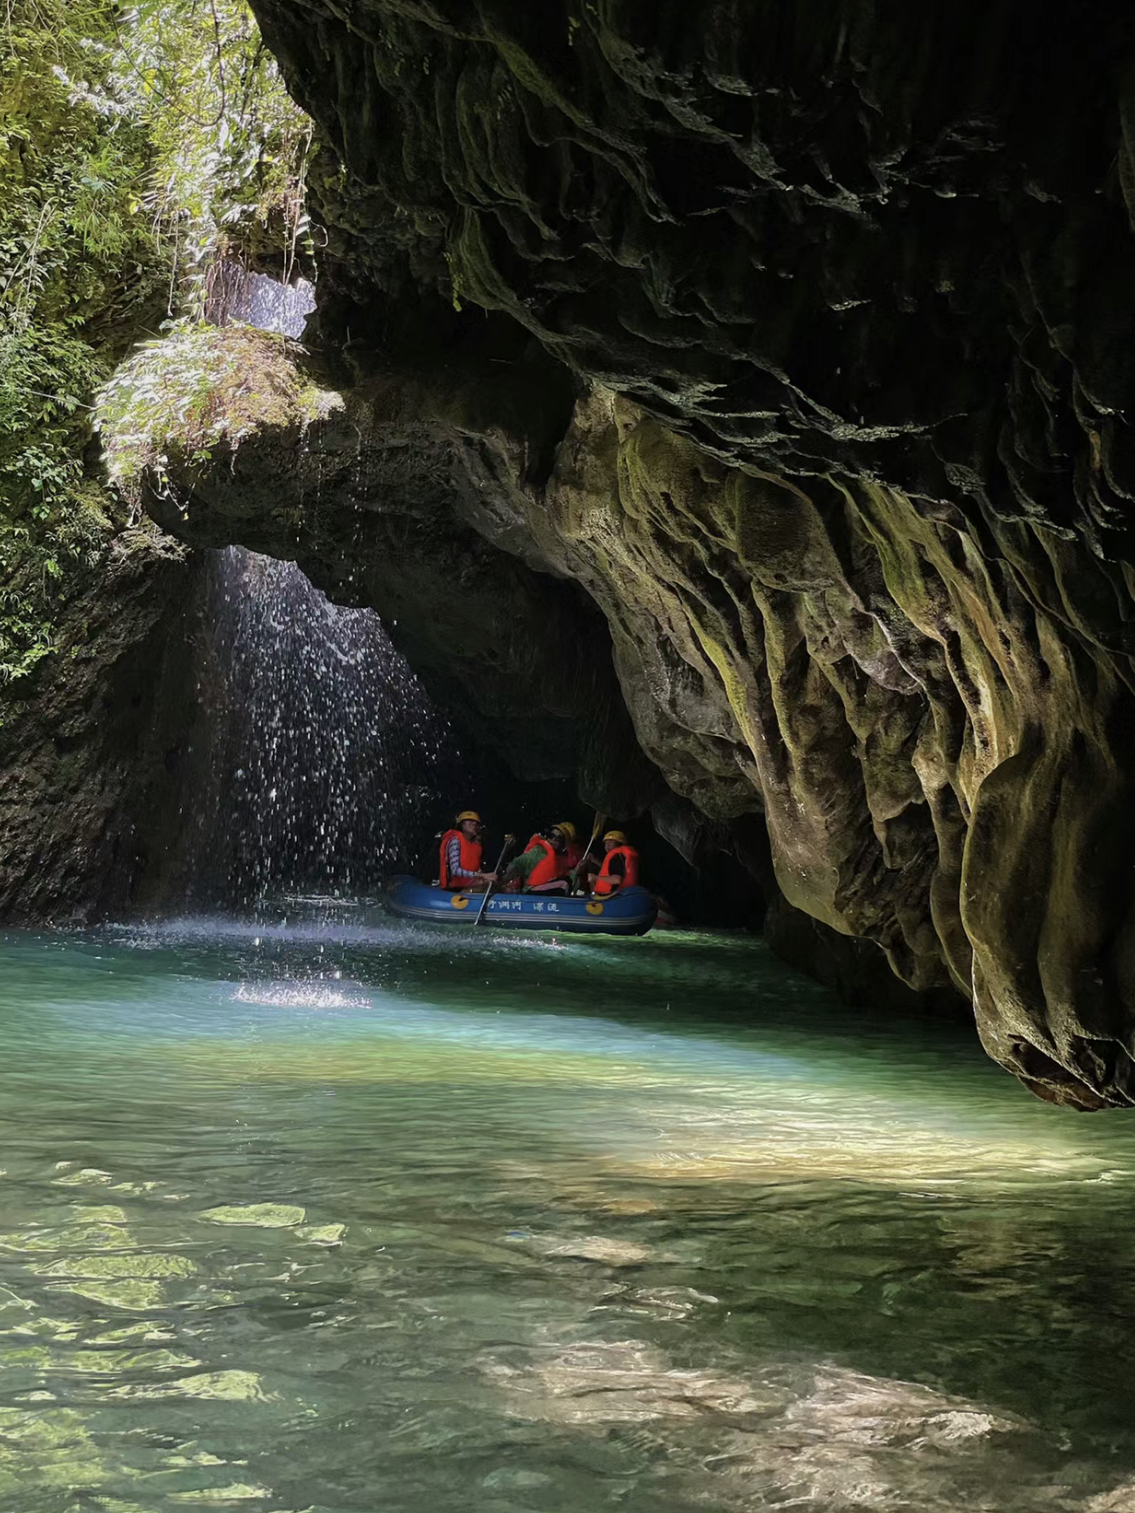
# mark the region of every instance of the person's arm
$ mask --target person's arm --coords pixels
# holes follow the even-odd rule
[[[454,836],[449,842],[447,852],[447,861],[448,871],[451,878],[475,881],[480,880],[484,874],[463,868],[460,863],[460,854],[461,850],[459,837]]]
[[[543,856],[543,848],[535,846],[513,859],[504,870],[503,881],[512,881],[519,878],[526,883],[531,873]]]
[[[620,854],[614,858],[611,864],[608,875],[612,882],[612,891],[617,891],[625,879],[626,871],[626,858]]]

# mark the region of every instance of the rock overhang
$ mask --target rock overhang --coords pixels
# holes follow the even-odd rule
[[[563,670],[563,635],[540,639],[557,593],[580,624],[601,608],[639,741],[673,789],[716,822],[764,810],[778,883],[790,901],[838,930],[877,941],[905,982],[928,988],[949,979],[972,996],[986,1047],[1038,1093],[1083,1106],[1132,1099],[1133,949],[1131,587],[1128,536],[1135,475],[1126,435],[1133,359],[1125,83],[1132,28],[1107,5],[1091,6],[1045,31],[1022,3],[881,13],[847,0],[804,22],[766,6],[525,5],[519,0],[357,0],[346,6],[255,0],[267,39],[323,138],[310,200],[322,228],[320,342],[381,431],[393,433],[374,386],[383,372],[424,427],[403,439],[426,476],[440,446],[454,488],[431,528],[457,532],[497,572],[536,571],[514,623],[528,627],[529,662]]]

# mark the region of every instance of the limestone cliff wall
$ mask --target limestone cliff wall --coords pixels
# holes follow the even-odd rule
[[[180,797],[191,757],[197,713],[193,650],[199,567],[192,555],[149,527],[125,530],[112,540],[98,566],[76,581],[69,602],[60,610],[58,648],[29,678],[6,689],[0,704],[0,919],[12,924],[83,923],[118,914],[159,895],[181,831]]]
[[[717,824],[764,812],[776,878],[787,900],[833,929],[878,942],[902,980],[920,987],[951,981],[971,996],[987,1048],[1038,1093],[1086,1107],[1135,1100],[1135,916],[1131,519],[1135,472],[1128,420],[1135,354],[1129,205],[1132,17],[1108,3],[1069,8],[1043,25],[1020,0],[886,8],[847,0],[796,8],[734,0],[651,6],[633,0],[254,0],[267,38],[322,136],[311,201],[321,227],[319,344],[346,390],[362,445],[332,431],[302,443],[322,468],[286,483],[287,530],[324,574],[398,616],[405,649],[484,711],[506,707],[520,683],[567,733],[590,704],[617,719],[590,605],[601,609],[639,744],[672,790]],[[241,507],[219,471],[188,483],[190,537],[236,539],[233,518],[245,508],[245,538],[281,530],[279,500]],[[414,607],[443,605],[455,579],[473,595],[438,641]],[[400,539],[376,501],[400,497],[394,445],[417,502]],[[446,671],[461,626],[478,631]]]

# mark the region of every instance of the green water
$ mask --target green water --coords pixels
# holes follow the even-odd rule
[[[1135,1510],[1135,1121],[1075,1116],[1039,1105],[984,1060],[965,1029],[853,1014],[775,965],[757,942],[672,935],[637,941],[454,935],[373,921],[260,930],[200,921],[156,932],[0,937],[0,1509],[13,1513],[168,1513],[197,1507],[255,1513],[637,1513],[715,1509]]]

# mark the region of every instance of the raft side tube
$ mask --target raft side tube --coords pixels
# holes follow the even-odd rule
[[[501,893],[490,896],[482,921],[483,926],[595,934],[643,935],[653,926],[658,912],[655,899],[646,889],[638,886],[622,889],[607,898]],[[450,892],[405,875],[389,879],[384,888],[384,907],[400,918],[450,925],[475,925],[484,897],[481,893]]]

